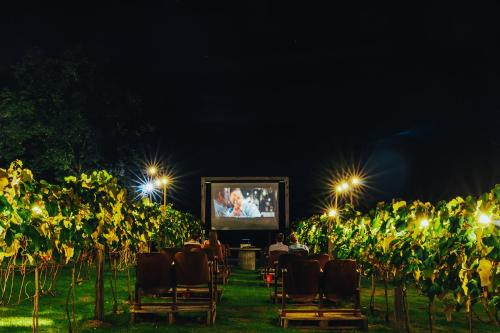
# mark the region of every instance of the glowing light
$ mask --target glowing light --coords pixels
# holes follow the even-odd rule
[[[162,185],[168,185],[170,182],[170,178],[167,176],[162,176],[160,179]]]
[[[351,179],[351,183],[353,186],[357,186],[361,184],[361,182],[362,182],[360,178],[356,176],[353,176]]]
[[[483,213],[479,216],[479,223],[485,225],[487,225],[491,223],[491,218],[487,215]]]
[[[422,219],[420,222],[420,228],[423,229],[428,227],[429,225],[429,221],[426,219]]]
[[[153,190],[154,192],[154,184],[151,182],[146,182],[148,183],[144,184],[144,191],[148,193],[152,192]]]
[[[36,205],[35,204],[32,208],[32,212],[37,215],[41,215],[43,212],[40,206]]]
[[[151,165],[147,167],[147,174],[150,176],[154,176],[158,173],[158,169],[156,165]]]
[[[328,216],[331,217],[336,217],[338,213],[336,209],[333,208],[328,211]]]
[[[147,181],[139,186],[139,190],[142,196],[146,196],[150,195],[155,191],[155,187],[152,181]]]
[[[347,191],[349,189],[349,185],[348,182],[344,181],[344,183],[343,181],[341,185],[340,185],[343,191]]]
[[[342,193],[343,191],[343,189],[341,185],[337,185],[336,188],[336,192],[338,193]]]

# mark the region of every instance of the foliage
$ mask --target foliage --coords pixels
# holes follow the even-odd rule
[[[78,177],[72,176],[66,177],[63,185],[54,185],[43,181],[37,182],[29,169],[24,169],[21,161],[14,161],[7,170],[0,168],[0,262],[5,258],[16,255],[18,251],[34,260],[49,261],[64,257],[67,262],[83,250],[90,250],[96,247],[107,248],[113,251],[119,251],[127,248],[134,252],[140,249],[147,249],[150,241],[163,237],[168,239],[164,246],[180,245],[189,237],[192,232],[199,233],[201,229],[200,221],[191,214],[178,211],[169,205],[166,214],[162,213],[161,206],[145,199],[140,202],[127,201],[126,190],[118,185],[117,179],[104,170],[95,171],[88,175],[83,173]]]
[[[191,232],[198,232],[201,228],[200,221],[190,214],[177,211],[170,204],[167,211],[164,215],[160,205],[144,200],[140,202],[127,201],[126,190],[119,185],[117,179],[104,170],[97,171],[77,177],[73,176],[66,177],[64,184],[56,185],[43,181],[37,181],[30,170],[23,168],[22,162],[17,160],[7,169],[0,169],[0,268],[6,260],[5,284],[11,274],[14,282],[14,268],[18,254],[22,259],[22,267],[18,270],[25,272],[27,263],[36,267],[47,267],[48,263],[57,265],[60,261],[66,263],[73,262],[73,278],[71,286],[74,295],[75,277],[75,264],[84,253],[86,257],[98,250],[105,253],[115,253],[120,257],[119,261],[127,266],[133,263],[134,253],[148,251],[152,241],[163,240],[163,246],[181,245],[189,236]],[[111,283],[116,288],[116,254],[113,259],[114,279]],[[34,313],[39,313],[36,300]],[[3,287],[2,298],[2,302],[5,289]]]
[[[0,91],[0,164],[6,164],[15,159],[21,159],[33,167],[36,174],[45,178],[61,180],[66,175],[76,175],[100,165],[108,165],[134,153],[134,147],[141,135],[153,129],[141,115],[142,98],[131,95],[120,88],[120,84],[110,84],[104,70],[88,58],[80,47],[65,50],[61,55],[50,55],[39,49],[31,49],[25,55],[11,70],[12,84]]]
[[[333,243],[333,256],[339,258],[354,258],[365,275],[373,275],[382,279],[404,287],[414,283],[421,292],[428,297],[431,304],[436,297],[446,301],[444,310],[449,319],[452,311],[463,309],[470,314],[473,305],[481,301],[488,311],[493,307],[499,308],[500,283],[500,246],[499,229],[493,222],[500,218],[500,184],[477,199],[470,197],[465,198],[458,197],[448,202],[441,202],[436,205],[426,202],[416,201],[409,203],[402,201],[394,201],[390,203],[380,203],[366,215],[355,211],[348,204],[337,219],[323,215],[300,221],[296,228],[301,240],[309,244],[317,251],[325,250],[325,233]],[[490,321],[495,320],[489,311]]]

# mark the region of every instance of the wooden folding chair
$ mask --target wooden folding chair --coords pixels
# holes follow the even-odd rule
[[[319,262],[321,271],[324,271],[324,268],[327,262],[330,261],[330,258],[328,254],[312,254],[307,256],[307,259],[316,260]]]
[[[274,280],[276,273],[276,269],[278,264],[278,260],[280,256],[284,254],[288,254],[288,251],[284,251],[278,250],[277,251],[273,251],[269,252],[267,265],[266,266],[264,273],[263,279],[267,284],[269,288],[270,284],[274,282]]]
[[[224,284],[224,279],[223,275],[225,273],[218,263],[217,250],[215,247],[206,247],[201,249],[207,256],[208,260],[212,263],[213,269],[214,291],[218,303],[222,298],[223,287],[222,284]]]
[[[214,289],[214,271],[213,262],[209,261],[206,252],[199,250],[195,250],[188,252],[178,252],[174,258],[174,265],[175,279],[177,286],[174,297],[176,301],[174,308],[175,312],[207,312],[207,324],[213,325],[216,315],[216,305]],[[207,293],[203,296],[191,296],[188,292],[182,299],[177,296],[177,289],[184,288],[188,290],[203,288],[207,288]]]
[[[297,320],[300,318],[310,318],[312,314],[318,314],[321,307],[321,295],[318,303],[316,301],[320,292],[320,265],[318,261],[301,258],[291,261],[286,269],[282,271],[283,278],[281,298],[280,322],[282,327],[288,327],[288,321],[292,319]],[[287,302],[294,302],[294,309],[287,309]]]
[[[360,301],[360,275],[357,269],[356,261],[347,259],[345,260],[334,259],[327,262],[324,268],[321,284],[321,291],[324,297],[326,307],[330,302],[331,311],[325,308],[324,312],[336,317],[336,320],[341,320],[354,322],[354,327],[367,331],[367,321],[366,317],[362,315]],[[353,308],[337,308],[341,301],[350,302],[354,304]]]
[[[201,249],[202,247],[202,245],[201,244],[191,243],[186,243],[188,244],[184,244],[183,246],[185,250],[190,251],[192,249]]]
[[[139,253],[137,256],[136,281],[135,288],[135,298],[130,308],[131,320],[132,324],[135,320],[136,314],[141,313],[167,313],[169,317],[169,322],[172,323],[173,319],[173,312],[175,300],[175,282],[174,278],[172,265],[173,261],[171,256],[166,253]],[[164,296],[169,294],[174,296],[174,298],[169,301],[142,303],[142,296]]]
[[[169,254],[173,259],[175,255],[175,254],[179,252],[184,251],[184,249],[182,248],[176,247],[172,247],[170,248],[164,248],[160,249],[161,254],[162,253],[166,253]]]
[[[275,269],[274,284],[274,290],[271,294],[271,300],[275,303],[277,303],[277,300],[281,297],[278,291],[278,287],[282,279],[282,275],[283,271],[287,269],[289,265],[292,261],[297,260],[301,258],[299,255],[291,253],[283,253],[278,258],[278,263]]]

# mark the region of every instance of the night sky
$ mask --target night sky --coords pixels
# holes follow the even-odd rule
[[[201,176],[290,176],[291,216],[296,219],[319,211],[329,173],[354,163],[362,166],[371,176],[369,184],[371,188],[361,202],[362,208],[395,197],[436,201],[457,195],[480,194],[500,182],[499,93],[499,7],[493,0],[468,3],[434,1],[432,5],[384,4],[374,1],[364,5],[350,1],[204,1],[105,1],[94,4],[86,1],[58,3],[17,1],[8,8],[3,2],[0,9],[0,84],[7,84],[9,68],[19,60],[27,49],[36,46],[54,54],[78,44],[121,87],[142,97],[144,114],[157,127],[155,134],[143,138],[141,143],[174,165],[179,177],[179,189],[173,194],[176,205],[199,215],[199,184]]]

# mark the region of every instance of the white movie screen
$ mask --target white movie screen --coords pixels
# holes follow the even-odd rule
[[[255,230],[275,230],[279,229],[278,198],[278,183],[212,183],[211,188],[211,212],[212,228],[220,230],[242,230],[246,229]]]

